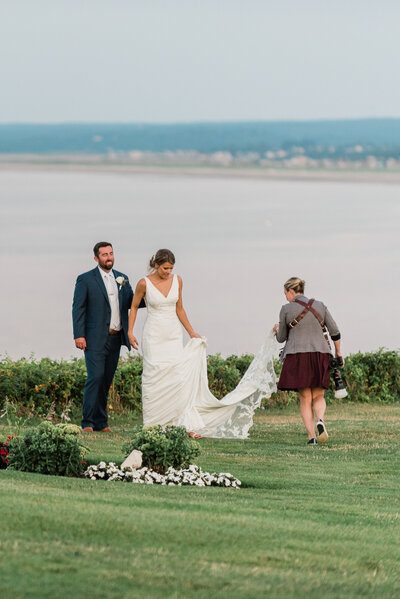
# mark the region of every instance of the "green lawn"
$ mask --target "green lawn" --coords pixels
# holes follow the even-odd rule
[[[245,441],[201,440],[202,452],[197,461],[204,469],[230,472],[241,479],[245,488],[237,491],[230,489],[150,486],[64,478],[0,471],[1,524],[0,595],[2,599],[39,597],[76,599],[83,598],[253,598],[396,598],[400,596],[400,487],[399,483],[400,405],[383,406],[365,405],[330,406],[327,419],[330,441],[327,446],[307,447],[305,434],[296,409],[265,411],[258,414],[250,439]],[[87,462],[122,461],[121,445],[129,436],[129,421],[118,422],[121,435],[96,434],[85,438],[90,449]],[[3,424],[0,433],[8,432]]]

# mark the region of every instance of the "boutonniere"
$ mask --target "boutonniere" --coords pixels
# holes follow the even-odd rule
[[[122,276],[118,276],[117,278],[116,276],[116,281],[119,286],[119,292],[125,284],[126,283],[126,279]]]

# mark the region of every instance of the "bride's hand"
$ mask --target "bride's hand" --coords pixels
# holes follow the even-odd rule
[[[128,333],[128,335],[129,341],[132,347],[137,350],[139,345],[137,340],[133,333]]]
[[[191,335],[190,333],[190,338],[202,338],[202,336],[194,332]]]
[[[276,336],[277,330],[278,332],[279,325],[277,324],[275,324],[273,328],[273,332]]]

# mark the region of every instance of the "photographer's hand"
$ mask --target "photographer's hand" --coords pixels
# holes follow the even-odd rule
[[[334,342],[336,357],[337,358],[339,367],[343,367],[344,365],[344,359],[341,353],[340,340],[341,339],[334,341]]]

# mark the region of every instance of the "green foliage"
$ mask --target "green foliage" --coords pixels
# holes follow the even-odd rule
[[[21,429],[26,425],[29,419],[19,415],[18,404],[10,402],[6,396],[3,408],[3,412],[1,415],[2,418],[5,417],[9,428],[11,430],[17,435]]]
[[[8,444],[9,454],[9,468],[22,471],[63,476],[77,476],[84,471],[83,458],[85,448],[80,442],[76,434],[80,429],[74,425],[55,425],[46,421],[33,428],[27,429],[22,436],[11,438]]]
[[[168,426],[164,429],[159,425],[150,427],[145,427],[137,426],[133,431],[131,441],[123,446],[123,450],[127,457],[134,449],[142,451],[143,455],[143,465],[158,472],[164,473],[170,466],[177,468],[189,466],[194,458],[200,454],[200,444],[188,437],[188,433],[184,427],[174,426]]]
[[[240,374],[241,379],[250,365],[252,361],[254,356],[249,354],[244,354],[240,356],[232,355],[227,357],[226,362],[227,366],[234,367],[238,370]]]
[[[350,396],[353,401],[371,402],[375,401],[387,403],[400,400],[400,353],[395,351],[386,351],[382,348],[376,352],[363,353],[359,352],[349,356],[346,360],[343,372],[343,378]]]
[[[120,412],[126,409],[141,412],[141,379],[143,367],[142,360],[139,356],[130,356],[125,359],[121,359],[115,374],[109,397],[109,403],[114,411]]]
[[[53,361],[48,358],[36,361],[32,358],[13,361],[7,357],[0,361],[0,409],[5,410],[8,401],[9,407],[8,411],[15,423],[23,416],[52,417],[62,419],[70,412],[81,411],[86,371],[84,359]],[[359,353],[348,356],[342,374],[350,396],[345,401],[368,401],[391,402],[400,400],[400,352],[381,349],[371,353]],[[130,356],[120,360],[109,395],[108,406],[109,412],[122,413],[128,411],[141,412],[141,389],[142,359],[138,356]],[[218,399],[233,390],[251,362],[253,357],[247,354],[240,356],[232,355],[225,359],[218,354],[208,356],[207,363],[208,379],[211,390]],[[293,404],[298,401],[297,393],[279,391],[263,402],[263,407],[268,408]],[[334,401],[333,386],[326,394],[327,402]],[[282,365],[276,359],[275,370],[279,377]]]
[[[225,359],[219,354],[208,356],[207,361],[207,369],[209,385],[210,389],[215,396],[220,399],[235,388],[246,371],[253,359],[252,355],[245,354],[241,356],[232,355]]]
[[[236,387],[241,377],[240,371],[236,366],[234,362],[229,363],[221,357],[219,353],[214,356],[208,356],[207,363],[207,367],[209,386],[212,393],[219,399]]]
[[[0,405],[2,407],[7,397],[13,404],[15,403],[27,413],[44,417],[54,410],[55,415],[59,416],[75,402],[82,404],[83,388],[86,377],[86,370],[84,360],[74,359],[70,361],[63,360],[59,361],[54,361],[47,357],[37,362],[33,357],[29,359],[23,358],[15,362],[6,356],[0,363]]]

